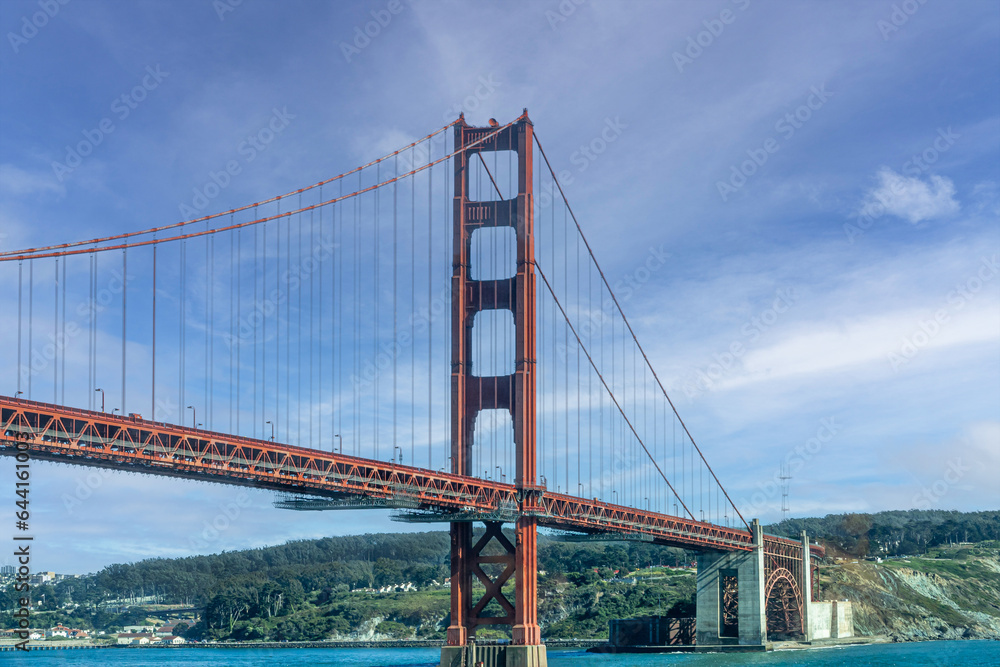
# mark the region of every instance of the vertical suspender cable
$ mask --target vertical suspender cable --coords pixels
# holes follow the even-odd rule
[[[393,259],[391,277],[392,275],[392,334],[390,351],[392,355],[392,368],[393,378],[392,382],[393,392],[392,419],[393,423],[392,430],[392,439],[394,456],[397,444],[398,420],[397,414],[398,394],[398,379],[397,366],[398,354],[396,350],[397,336],[397,306],[398,246],[399,240],[398,236],[397,203],[398,153],[394,158],[394,177],[392,185],[392,255]]]
[[[353,244],[354,249],[353,258],[354,316],[352,362],[355,377],[360,379],[360,353],[361,345],[360,338],[361,326],[360,319],[361,315],[360,306],[360,254],[361,250],[360,231],[361,199],[360,195],[353,198],[354,221]],[[354,416],[354,420],[352,453],[357,456],[360,446],[360,428],[361,424],[360,411],[360,382],[352,382],[353,392],[352,412]],[[357,190],[361,191],[362,175],[359,169]]]
[[[66,276],[68,259],[64,258],[62,266],[62,303],[61,326],[61,341],[62,349],[60,375],[62,380],[61,387],[61,404],[65,405],[65,391],[66,375],[65,371],[66,361],[67,340],[66,335],[66,299],[67,283]]]
[[[445,166],[441,169],[445,172],[442,178],[442,219],[449,219],[449,203],[455,194],[453,188],[453,179],[449,177],[454,170]],[[443,237],[442,250],[442,266],[449,266],[454,253],[457,249],[453,247],[453,234],[445,233]],[[450,448],[448,436],[451,413],[450,401],[445,400],[442,421],[446,451],[450,452]],[[443,370],[443,389],[440,395],[447,396],[450,392],[450,363],[446,361],[440,365]],[[450,360],[450,341],[447,336],[442,336],[440,357],[444,360]],[[449,154],[448,143],[448,134],[444,134],[442,151],[445,155]],[[452,157],[445,165],[451,164],[457,158]],[[453,136],[452,141],[452,152],[456,148]],[[445,290],[449,288],[449,283],[445,282]]]
[[[296,267],[297,287],[297,364],[296,368],[297,394],[296,445],[301,446],[302,442],[301,434],[302,428],[301,421],[302,399],[302,310],[302,282],[301,278],[302,260],[302,216],[300,212],[297,217],[297,263]],[[299,208],[301,208],[301,194],[299,200]]]
[[[215,366],[214,347],[215,334],[214,333],[214,318],[215,314],[214,305],[214,272],[215,257],[214,244],[215,234],[209,236],[210,255],[209,260],[209,319],[208,323],[209,337],[209,396],[208,417],[205,422],[206,426],[209,430],[213,429],[214,411],[214,370]]]
[[[126,392],[126,333],[127,311],[127,247],[123,251],[122,291],[122,375],[121,410],[122,416],[126,416],[126,400],[125,396]]]
[[[234,387],[233,377],[234,369],[234,352],[238,333],[238,329],[235,325],[235,274],[236,270],[235,257],[235,234],[230,230],[230,297],[229,301],[230,309],[229,325],[230,323],[229,350],[229,386],[230,390],[229,397],[229,432],[233,433],[233,421]]]
[[[182,424],[185,407],[185,393],[184,389],[185,383],[185,345],[186,341],[185,330],[186,306],[186,240],[182,240],[181,244],[180,273],[179,279],[180,283],[179,313],[178,320],[180,353],[178,357],[179,411],[178,424]],[[237,431],[239,426],[237,421]]]
[[[54,296],[53,302],[54,308],[53,331],[53,357],[52,361],[53,369],[53,404],[58,403],[58,380],[59,358],[59,341],[58,337],[59,327],[59,260],[58,257],[54,259],[54,284],[53,282]]]
[[[593,440],[593,414],[592,387],[593,373],[588,371],[588,482],[588,497],[593,497]],[[588,314],[593,318],[593,309],[592,288],[593,284],[592,263],[588,263]],[[593,326],[591,326],[591,333],[593,330]]]
[[[582,472],[582,453],[581,449],[582,429],[581,400],[581,347],[578,342],[576,349],[576,355],[577,403],[577,484],[574,490],[575,494],[581,492]],[[577,289],[576,302],[579,313],[580,299],[580,267],[579,234],[576,238],[577,251],[575,256],[576,262],[576,283]]]
[[[308,414],[309,422],[309,446],[313,448],[313,412],[315,404],[313,396],[313,367],[313,354],[315,334],[314,329],[314,303],[315,279],[316,271],[312,264],[309,264],[310,281],[309,292],[309,406]],[[315,246],[315,234],[314,211],[310,211],[310,246],[306,261],[311,261]]]
[[[32,399],[32,389],[33,369],[32,365],[33,347],[33,270],[34,262],[29,262],[29,282],[28,317],[29,321],[28,330],[28,347],[27,351],[29,372],[28,375],[28,398]]]
[[[433,308],[434,304],[433,293],[433,166],[428,170],[428,254],[427,258],[428,272],[427,316],[428,324],[428,345],[427,349],[428,357],[427,375],[428,379],[428,468],[433,470],[433,351],[433,323],[434,319]],[[430,140],[428,151],[428,162],[433,162],[433,140]]]
[[[267,258],[267,222],[262,223],[262,244],[263,266],[260,271],[261,289],[261,301],[254,304],[254,311],[261,323],[262,328],[261,355],[262,374],[261,379],[261,412],[260,419],[261,437],[267,437],[265,426],[267,414],[266,406],[267,400],[267,313],[267,308],[263,305],[267,299],[267,269],[268,265]],[[280,214],[280,197],[276,204]]]
[[[254,240],[253,250],[254,256],[254,268],[253,281],[254,297],[249,319],[253,328],[253,389],[252,393],[253,401],[251,437],[258,437],[258,414],[257,410],[258,402],[257,382],[258,376],[257,370],[258,340],[258,323],[256,315],[258,304],[258,281],[261,273],[259,257],[259,231],[258,226],[253,226]],[[257,219],[257,212],[255,207],[254,218]]]
[[[339,436],[340,450],[343,454],[343,421],[342,417],[343,399],[343,384],[342,379],[344,370],[343,347],[343,341],[345,330],[343,323],[343,285],[344,279],[342,246],[343,242],[344,221],[343,208],[338,201],[334,209],[336,220],[339,225],[339,229],[335,226],[335,243],[334,248],[336,259],[337,283],[335,292],[336,296],[336,319],[337,323],[336,356],[336,399],[337,403],[336,418],[336,432]],[[341,198],[343,194],[343,180],[339,181],[339,191]]]
[[[565,447],[565,474],[566,492],[570,493],[570,420],[569,397],[569,356],[568,352],[569,342],[569,325],[565,322],[563,326],[564,332],[563,348],[565,352],[563,356],[564,370],[564,397],[565,431],[564,437]],[[563,243],[564,254],[563,261],[563,267],[564,287],[567,299],[569,295],[568,268],[568,244]],[[564,229],[563,236],[564,242],[568,237],[568,221],[566,211],[564,207]]]
[[[290,311],[291,305],[291,282],[292,278],[291,265],[292,246],[291,241],[291,219],[289,216],[286,220],[286,272],[289,276],[288,293],[285,300],[286,305],[285,366],[285,442],[291,441],[290,397],[291,393],[291,337],[290,333],[291,321]]]
[[[90,271],[88,311],[89,322],[88,325],[88,334],[89,338],[88,343],[88,374],[89,378],[88,389],[88,393],[91,397],[90,406],[91,410],[95,409],[96,370],[95,363],[95,351],[94,353],[96,331],[95,327],[96,323],[95,295],[96,277],[96,253],[90,254]]]
[[[21,380],[23,372],[22,361],[22,319],[23,281],[23,260],[18,260],[18,324],[17,345],[18,351],[17,396],[21,396]],[[90,393],[91,388],[87,390]]]
[[[380,334],[380,266],[380,206],[381,190],[377,187],[373,192],[374,219],[373,228],[373,270],[374,274],[372,307],[374,311],[374,328],[372,338],[372,362],[375,366],[375,389],[372,404],[374,443],[374,458],[378,459],[380,450],[379,433],[379,417],[380,373],[378,369],[378,345]],[[381,183],[381,160],[376,164],[376,183]]]
[[[416,393],[415,386],[416,353],[415,338],[416,302],[415,296],[416,288],[415,280],[416,272],[415,263],[416,259],[415,212],[415,193],[417,182],[416,176],[411,176],[409,181],[411,192],[411,219],[409,244],[411,252],[410,263],[410,290],[411,294],[410,315],[410,350],[411,386],[410,390],[411,424],[410,428],[411,436],[411,455],[410,460],[412,465],[417,465],[415,450],[416,443],[415,420]],[[415,149],[411,149],[411,166],[416,164]]]
[[[241,341],[243,336],[242,327],[242,236],[242,229],[237,229],[236,244],[236,265],[235,269],[236,277],[236,335],[235,340],[236,356],[236,380],[235,384],[236,400],[236,433],[240,435],[241,408],[242,398],[241,383]]]
[[[325,249],[322,253],[316,253],[314,248],[314,255],[319,254],[322,260],[313,258],[317,263],[318,279],[319,285],[317,301],[319,310],[319,325],[320,333],[316,335],[316,344],[318,348],[317,381],[317,395],[320,408],[317,417],[317,447],[322,449],[323,439],[322,435],[323,411],[325,404],[323,400],[323,345],[324,337],[322,336],[323,326],[323,264],[326,258]],[[323,208],[319,208],[319,230],[321,246],[325,246],[325,242],[323,218]],[[321,190],[319,200],[323,202]]]
[[[205,235],[205,252],[206,258],[205,263],[207,276],[205,283],[206,291],[204,307],[205,311],[204,325],[205,331],[205,342],[203,351],[205,363],[205,370],[203,380],[203,406],[205,410],[204,424],[210,429],[211,413],[211,402],[209,386],[209,369],[211,362],[209,350],[210,336],[210,306],[212,287],[212,280],[209,269],[210,263],[210,257],[209,248],[211,235]],[[206,230],[209,225],[206,220]]]
[[[275,389],[273,419],[276,431],[280,434],[279,426],[284,426],[279,419],[280,371],[280,302],[281,298],[280,291],[280,263],[282,255],[281,244],[281,222],[276,227],[275,234],[276,244],[275,279],[275,290],[274,295],[277,300],[274,304],[275,320],[275,376],[274,385]],[[283,222],[287,225],[288,220],[286,216]]]
[[[155,421],[156,417],[155,408],[156,410],[156,317],[157,263],[157,245],[154,244],[152,250],[153,278],[152,301],[152,340],[151,363],[151,404],[150,419]]]

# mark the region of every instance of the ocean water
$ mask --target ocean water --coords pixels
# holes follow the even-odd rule
[[[547,653],[551,667],[648,667],[665,665],[689,667],[730,666],[832,667],[836,666],[865,667],[929,666],[936,667],[1000,667],[1000,641],[943,641],[932,642],[850,646],[751,654],[665,654],[621,655],[591,654],[581,650],[552,650]],[[434,649],[228,649],[185,648],[181,649],[122,649],[43,651],[24,653],[0,652],[0,663],[31,665],[37,667],[71,666],[90,667],[262,667],[266,666],[289,667],[333,666],[354,667],[438,667],[439,651]]]

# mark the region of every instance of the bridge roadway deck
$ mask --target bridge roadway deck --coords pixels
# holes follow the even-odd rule
[[[516,517],[521,498],[540,526],[586,534],[616,534],[689,549],[733,551],[753,549],[751,532],[549,491],[540,486],[523,488],[510,484],[175,425],[8,397],[0,395],[0,455],[15,456],[18,443],[27,443],[30,457],[34,459],[267,489],[304,496],[333,499],[364,498],[376,505],[404,508],[443,521]],[[784,538],[768,538],[792,548],[801,544]],[[819,546],[812,549],[822,556]]]

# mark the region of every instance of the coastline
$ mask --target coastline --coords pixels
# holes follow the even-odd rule
[[[443,640],[360,640],[356,641],[338,640],[291,642],[215,642],[168,645],[122,645],[73,640],[56,642],[41,640],[32,640],[28,645],[30,651],[42,650],[121,649],[125,650],[148,649],[189,649],[193,648],[226,649],[364,649],[440,648],[446,644]],[[969,638],[947,639],[936,638],[900,640],[886,635],[867,636],[816,640],[811,642],[797,641],[781,641],[769,642],[761,648],[736,646],[731,649],[744,651],[751,649],[768,652],[793,651],[879,644],[939,642],[944,641],[1000,641],[1000,638]],[[550,649],[586,649],[590,652],[601,653],[650,653],[699,652],[696,645],[682,646],[652,646],[612,647],[600,640],[568,640],[554,639],[543,642]],[[0,640],[0,652],[15,652],[14,640]],[[704,651],[719,652],[721,647],[714,646]]]

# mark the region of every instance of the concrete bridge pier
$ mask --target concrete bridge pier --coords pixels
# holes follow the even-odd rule
[[[751,552],[704,552],[698,556],[696,587],[696,642],[699,647],[717,645],[764,646],[766,641],[765,572],[763,536],[759,522],[755,518],[751,525],[754,548]]]
[[[466,646],[447,646],[442,648],[441,667],[476,667],[480,665],[484,667],[546,667],[547,663],[546,649],[545,645],[495,645],[477,646],[474,641],[470,641]]]

